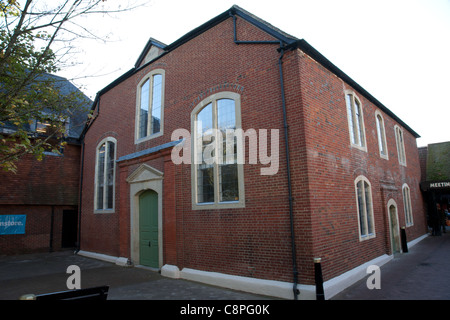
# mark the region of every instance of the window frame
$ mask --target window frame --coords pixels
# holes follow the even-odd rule
[[[402,193],[404,209],[405,217],[405,224],[408,228],[409,227],[414,225],[412,209],[410,188],[408,184],[405,182],[402,186]]]
[[[137,144],[162,136],[164,131],[164,115],[165,93],[165,70],[161,69],[155,69],[150,72],[143,77],[137,86],[136,93],[136,104],[135,127],[135,144]],[[156,133],[151,134],[152,128],[152,120],[151,122],[153,95],[153,83],[155,75],[162,75],[161,92],[161,112],[160,127],[160,131]],[[140,112],[141,108],[141,104],[142,86],[149,80],[150,82],[149,88],[148,115],[149,113],[148,122],[147,135],[142,137],[139,136],[140,130],[140,120],[141,116]]]
[[[95,164],[94,187],[94,213],[115,213],[115,197],[116,175],[116,170],[117,148],[117,140],[113,137],[106,137],[97,145],[96,150]],[[112,189],[112,208],[105,208],[105,204],[107,204],[107,188],[104,187],[103,194],[103,207],[98,209],[98,189],[99,183],[98,179],[99,169],[99,151],[103,144],[105,144],[105,154],[109,154],[108,142],[112,142],[114,145],[114,157],[112,161],[113,165],[113,173],[112,182],[113,180]],[[108,161],[106,156],[104,162],[103,168],[104,166],[103,181],[103,185],[106,186],[107,178],[107,165],[106,165]]]
[[[388,150],[386,136],[384,118],[381,113],[380,111],[376,110],[375,115],[376,128],[377,132],[377,137],[379,149],[380,157],[384,159],[389,160],[388,154]],[[384,153],[383,154],[382,149],[384,149]]]
[[[351,146],[361,150],[367,152],[367,148],[364,118],[363,106],[361,101],[355,93],[355,91],[345,90],[345,94],[344,98],[346,106],[348,124],[349,128],[349,134]],[[359,105],[360,116],[358,117],[356,112],[355,103]],[[349,107],[347,99],[348,96],[350,96],[350,109]],[[355,134],[358,130],[359,135]]]
[[[370,181],[366,177],[361,175],[356,178],[354,182],[355,188],[356,204],[357,212],[358,226],[359,240],[362,241],[371,239],[376,237],[375,226],[373,203],[372,189]],[[358,185],[361,181],[363,187],[362,194],[364,195],[363,200],[363,215],[364,221],[361,222],[361,213],[360,206],[358,198]],[[367,201],[365,196],[367,191],[365,184],[367,184],[368,191],[369,191],[368,195],[370,202],[370,213],[367,213]],[[362,223],[367,230],[367,234],[362,233]],[[370,229],[369,222],[369,216],[372,224]]]
[[[192,210],[218,209],[239,208],[245,208],[244,173],[243,164],[237,163],[238,190],[239,200],[233,201],[220,201],[219,196],[220,185],[219,180],[219,165],[217,159],[218,155],[216,155],[213,168],[214,172],[214,202],[198,203],[198,179],[197,156],[197,124],[196,119],[198,114],[206,107],[212,103],[213,124],[213,128],[217,129],[217,100],[226,99],[234,100],[235,110],[235,125],[236,129],[241,129],[241,108],[240,95],[233,92],[221,92],[211,95],[202,101],[192,110],[191,115],[191,180]],[[237,147],[243,147],[243,143],[237,142]],[[218,150],[217,145],[215,150]]]
[[[404,133],[402,129],[397,125],[394,126],[397,150],[398,160],[400,165],[407,166],[406,156],[406,152],[404,140]]]

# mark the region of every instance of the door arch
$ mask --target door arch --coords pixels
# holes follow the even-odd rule
[[[392,199],[388,200],[387,208],[389,223],[390,238],[391,250],[392,254],[399,253],[401,252],[401,244],[399,224],[398,215],[397,205],[395,201]]]

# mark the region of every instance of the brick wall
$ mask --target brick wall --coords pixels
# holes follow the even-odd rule
[[[407,163],[406,167],[399,164],[395,137],[394,126],[399,124],[339,78],[331,73],[309,57],[298,51],[301,79],[300,88],[304,122],[290,122],[290,131],[300,130],[305,134],[306,148],[306,163],[309,186],[307,190],[310,208],[308,213],[311,217],[311,235],[313,243],[312,256],[321,257],[326,280],[381,255],[391,253],[389,235],[389,223],[387,211],[387,202],[393,198],[397,205],[400,226],[405,226],[405,218],[403,206],[402,185],[406,182],[410,188],[414,225],[406,228],[408,242],[426,233],[425,215],[423,209],[423,201],[419,186],[420,180],[420,166],[415,137],[404,128],[404,135]],[[360,175],[364,175],[371,183],[376,237],[371,240],[359,241],[355,188],[354,180]],[[349,133],[344,90],[353,90],[361,101],[364,118],[367,152],[351,147]],[[380,110],[384,120],[389,160],[380,157],[377,136],[375,110]],[[294,165],[304,166],[301,162]]]
[[[62,236],[63,214],[64,210],[77,210],[76,206],[59,206],[37,205],[0,205],[0,215],[26,215],[25,234],[16,234],[0,235],[0,255],[24,254],[29,253],[41,252],[58,251],[62,249]]]
[[[130,255],[129,185],[125,180],[142,162],[164,172],[163,245],[164,263],[197,269],[267,279],[292,281],[291,241],[282,108],[277,45],[237,45],[233,43],[233,22],[230,18],[170,52],[100,96],[100,113],[86,135],[86,140],[82,209],[82,249],[114,255]],[[347,85],[298,50],[285,53],[284,65],[292,171],[297,254],[301,283],[313,284],[313,256],[323,257],[324,273],[326,280],[369,260],[389,252],[386,230],[386,205],[389,198],[396,198],[400,220],[404,219],[401,186],[405,181],[410,186],[415,225],[407,230],[410,241],[422,233],[420,210],[421,198],[418,188],[420,173],[415,173],[419,165],[415,139],[405,131],[405,144],[408,164],[406,168],[398,165],[392,119],[384,114],[389,155],[389,161],[379,158],[375,126],[375,106],[359,95],[363,103],[368,151],[363,153],[350,147],[347,118],[343,90]],[[191,197],[191,167],[187,165],[174,165],[165,154],[154,155],[121,164],[116,172],[115,213],[93,214],[95,150],[101,140],[108,136],[117,138],[117,157],[170,142],[173,130],[180,128],[190,129],[191,112],[196,105],[212,94],[225,91],[240,93],[242,129],[280,129],[280,168],[276,175],[260,176],[261,165],[244,165],[245,209],[192,210]],[[165,72],[164,135],[137,145],[134,141],[137,85],[150,71],[162,68]],[[369,241],[359,242],[354,181],[359,174],[365,174],[372,184],[377,237]],[[266,34],[238,17],[237,24],[237,36],[239,40],[273,40]],[[395,186],[391,192],[380,192],[384,179]],[[248,153],[244,156],[248,164]]]
[[[78,205],[78,199],[80,172],[80,146],[68,144],[65,148],[63,156],[46,155],[41,162],[37,160],[32,156],[28,155],[24,156],[17,165],[17,173],[0,171],[0,204],[70,205]]]
[[[419,156],[421,171],[421,181],[425,181],[427,180],[426,169],[427,164],[428,148],[426,147],[421,147],[417,150],[419,151]]]
[[[117,157],[171,141],[171,132],[178,128],[190,129],[190,115],[193,108],[209,95],[223,91],[238,92],[241,96],[243,130],[254,128],[281,128],[282,122],[277,46],[237,45],[233,43],[233,19],[228,19],[150,65],[102,96],[100,100],[100,114],[86,135],[85,174],[83,190],[82,249],[118,255],[118,214],[93,214],[93,189],[95,166],[95,147],[107,135],[117,137]],[[165,173],[164,188],[172,188],[170,193],[165,191],[164,211],[172,213],[171,219],[176,219],[176,230],[165,236],[164,258],[179,266],[262,278],[291,280],[289,219],[285,170],[281,168],[279,174],[272,176],[259,176],[260,165],[244,165],[246,208],[221,210],[191,210],[191,194],[190,165],[174,166],[169,160],[165,166],[157,165],[157,160],[149,161],[144,162]],[[137,85],[144,76],[156,68],[163,68],[166,73],[165,89],[164,136],[134,145],[134,133]],[[124,179],[136,169],[137,164],[120,170],[120,179],[116,186],[116,208],[128,208],[129,204],[118,203],[118,201],[129,201],[129,188]],[[265,34],[238,18],[238,38],[248,40],[272,40]],[[173,226],[173,221],[163,221]]]
[[[46,155],[41,162],[29,155],[22,158],[17,166],[17,173],[5,172],[0,172],[0,215],[7,215],[26,214],[26,226],[24,235],[0,235],[0,254],[13,254],[48,251],[52,245],[53,250],[61,250],[62,222],[63,210],[77,210],[80,174],[80,146],[68,144],[65,148],[63,156]],[[53,234],[51,227],[52,213],[53,211]]]

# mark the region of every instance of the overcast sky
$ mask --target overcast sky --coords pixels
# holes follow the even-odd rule
[[[79,52],[74,58],[76,65],[60,73],[69,79],[87,75],[96,77],[82,78],[72,81],[93,99],[96,93],[122,74],[131,69],[150,37],[169,44],[200,25],[228,9],[235,4],[252,13],[293,36],[304,39],[398,116],[422,137],[417,140],[418,146],[450,140],[450,0],[291,0],[268,1],[264,0],[192,0],[188,1],[174,0],[152,0],[146,6],[128,13],[120,13],[114,17],[100,16],[83,21],[88,29],[110,41],[78,41]],[[118,0],[107,0],[111,3]]]

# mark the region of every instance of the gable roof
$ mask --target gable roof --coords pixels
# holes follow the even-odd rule
[[[182,45],[231,17],[239,17],[259,28],[273,37],[280,43],[280,49],[289,50],[300,49],[309,56],[350,85],[363,96],[383,111],[400,124],[416,138],[421,138],[418,134],[391,111],[379,101],[319,52],[303,39],[300,39],[288,34],[272,25],[266,21],[258,17],[234,4],[231,8],[189,32],[169,45],[164,45],[163,43],[151,38],[150,39],[141,53],[134,67],[97,93],[92,109],[94,109],[98,101],[98,97],[128,78],[141,69]],[[152,60],[142,64],[148,52],[152,46],[156,46],[164,51]]]
[[[224,21],[233,16],[237,16],[247,21],[270,35],[276,39],[284,45],[291,44],[299,39],[284,32],[265,21],[245,10],[236,5],[234,5],[228,10],[210,20],[196,28],[166,47],[166,51],[171,51],[201,34]]]

